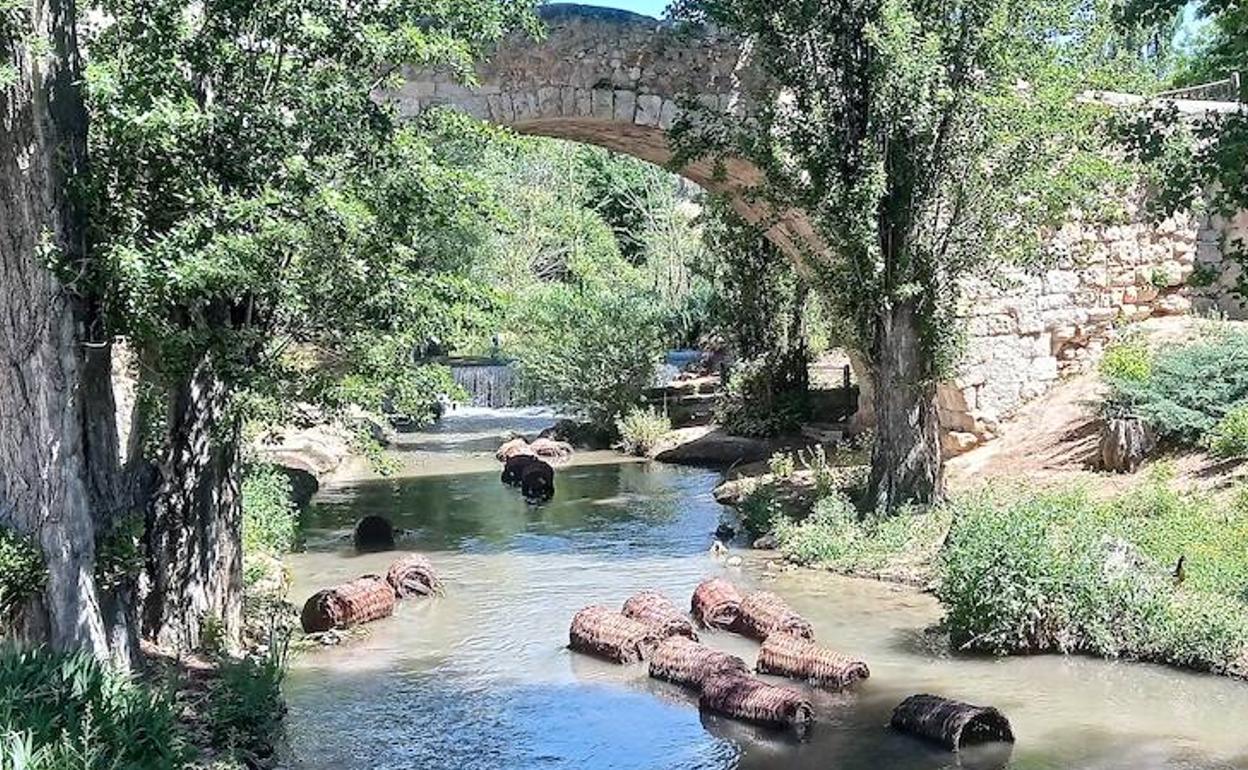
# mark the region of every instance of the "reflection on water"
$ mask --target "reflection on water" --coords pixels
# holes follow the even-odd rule
[[[448,476],[361,482],[325,490],[307,516],[309,550],[292,558],[298,602],[322,585],[386,567],[394,554],[354,555],[340,536],[364,513],[384,513],[408,531],[403,547],[428,553],[449,587],[446,598],[402,603],[395,617],[371,625],[369,635],[342,647],[307,652],[298,659],[288,682],[291,739],[300,767],[313,768],[908,768],[1001,767],[1025,769],[1092,768],[1248,768],[1248,685],[1156,667],[1052,656],[1000,660],[951,655],[924,630],[940,617],[933,599],[899,587],[805,571],[776,574],[749,560],[743,571],[724,568],[705,552],[721,512],[709,494],[718,476],[698,470],[630,463],[572,467],[559,472],[557,497],[547,506],[529,506],[497,480],[497,470]],[[565,650],[569,618],[587,602],[617,605],[636,589],[656,586],[683,604],[700,578],[723,573],[749,587],[767,584],[811,619],[822,642],[869,660],[873,676],[851,694],[812,692],[818,723],[809,742],[697,712],[695,699],[680,688],[646,678],[644,666],[618,667]],[[1012,720],[1019,742],[952,755],[886,729],[890,709],[908,694],[928,691],[999,706]],[[732,634],[707,634],[707,642],[754,660],[758,645]]]

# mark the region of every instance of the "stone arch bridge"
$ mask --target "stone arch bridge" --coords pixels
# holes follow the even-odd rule
[[[1055,383],[1060,374],[1077,371],[1093,358],[1119,321],[1212,308],[1236,317],[1248,317],[1248,308],[1228,294],[1242,273],[1223,259],[1221,244],[1237,236],[1248,240],[1248,212],[1230,221],[1182,215],[1156,227],[1144,217],[1122,227],[1072,222],[1053,239],[1060,252],[1071,255],[1041,274],[1019,273],[1006,291],[980,281],[968,281],[962,318],[970,341],[956,377],[941,386],[938,398],[948,453],[954,454],[998,433],[998,420]],[[749,46],[717,29],[661,21],[624,11],[555,3],[539,11],[547,32],[540,41],[518,34],[502,40],[476,67],[477,85],[466,88],[451,73],[405,66],[402,85],[383,96],[409,117],[442,105],[520,132],[593,144],[669,167],[673,156],[668,135],[687,107],[696,104],[695,122],[703,111],[734,119],[746,114],[751,94],[764,93],[761,69],[751,63]],[[763,180],[757,168],[742,160],[728,159],[718,169],[708,162],[697,162],[676,171],[713,193],[722,194],[746,220],[768,222],[768,236],[802,268],[804,258],[824,252],[802,212],[792,211],[772,218],[747,192]],[[1186,280],[1197,268],[1220,276],[1217,282],[1200,290],[1189,287]],[[1093,98],[1111,104],[1140,97],[1094,94]],[[1206,112],[1209,102],[1175,104]]]
[[[750,93],[756,93],[761,75],[750,63],[748,49],[738,39],[712,28],[659,20],[625,11],[572,4],[551,4],[539,9],[547,33],[539,41],[519,33],[502,40],[476,68],[477,84],[468,88],[451,73],[427,68],[404,67],[402,86],[387,95],[403,116],[413,117],[432,107],[452,107],[480,119],[528,134],[564,139],[600,146],[669,168],[673,156],[667,134],[683,112],[682,106],[696,103],[698,110],[722,116],[739,116]],[[747,220],[758,221],[766,215],[759,205],[750,203],[746,191],[761,181],[760,171],[745,161],[729,159],[717,167],[709,161],[698,161],[676,171],[705,189],[724,196]],[[793,212],[774,220],[768,234],[790,257],[798,258],[814,238],[801,213]]]

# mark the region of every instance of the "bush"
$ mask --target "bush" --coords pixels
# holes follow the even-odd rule
[[[857,540],[863,534],[858,521],[858,512],[845,495],[836,494],[818,500],[809,516],[798,524],[785,517],[777,517],[773,522],[773,532],[780,550],[786,558],[800,564],[830,564],[838,561],[853,549]]]
[[[43,589],[46,573],[40,552],[34,543],[12,531],[0,528],[0,626],[7,624],[28,600]]]
[[[754,437],[768,437],[795,432],[807,416],[809,409],[805,372],[807,361],[803,350],[781,360],[774,356],[765,356],[736,363],[731,369],[722,399],[716,408],[716,421],[728,432],[735,435]]]
[[[288,637],[271,640],[267,653],[261,657],[238,660],[226,660],[220,664],[217,681],[213,685],[209,696],[207,722],[213,746],[254,766],[255,760],[269,758],[274,752],[274,742],[285,714],[285,705],[280,690],[286,671],[288,651]]]
[[[620,437],[620,447],[628,454],[644,456],[649,454],[672,428],[671,422],[667,415],[659,412],[655,408],[644,409],[635,406],[622,418],[616,420],[616,427]]]
[[[1097,369],[1108,381],[1146,382],[1152,373],[1153,358],[1151,350],[1140,339],[1128,339],[1109,346],[1105,351]]]
[[[281,555],[292,550],[296,544],[298,513],[292,497],[292,487],[289,479],[279,468],[270,464],[256,463],[246,466],[242,488],[243,510],[243,545],[245,554],[258,554]]]
[[[661,326],[654,304],[643,296],[611,287],[584,290],[561,284],[546,284],[530,290],[518,305],[520,337],[516,342],[517,390],[530,402],[555,404],[568,409],[598,426],[614,429],[616,419],[639,405],[644,390],[652,385],[663,346]]]
[[[1248,334],[1218,329],[1198,342],[1169,348],[1153,356],[1146,366],[1139,350],[1121,347],[1102,364],[1102,373],[1111,390],[1105,409],[1112,414],[1130,414],[1141,417],[1151,425],[1162,439],[1189,446],[1199,446],[1223,419],[1236,408],[1248,404]]]
[[[811,515],[799,522],[778,518],[774,531],[778,546],[787,559],[800,564],[821,566],[844,572],[878,571],[909,572],[908,577],[920,579],[938,554],[949,524],[950,515],[947,509],[939,508],[920,513],[908,511],[891,516],[861,518],[846,495],[838,492],[819,498]]]
[[[0,649],[0,768],[80,768],[84,770],[100,770],[116,768],[180,768],[189,755],[178,730],[172,699],[100,664],[89,656],[5,647]]]
[[[1078,490],[1001,497],[986,493],[960,503],[941,560],[941,577],[937,594],[946,607],[946,622],[955,645],[999,653],[1060,651],[1166,662],[1202,670],[1240,673],[1248,643],[1248,614],[1242,601],[1243,559],[1206,551],[1232,532],[1202,500],[1165,492],[1155,486],[1103,504]],[[1177,585],[1169,557],[1180,550],[1187,558],[1186,580]],[[1199,523],[1195,536],[1186,529]]]
[[[1210,449],[1215,456],[1222,458],[1234,458],[1248,456],[1248,403],[1230,410],[1214,428],[1210,435]]]

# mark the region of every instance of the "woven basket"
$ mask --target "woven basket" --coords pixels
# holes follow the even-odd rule
[[[731,583],[721,578],[712,578],[699,583],[692,597],[691,608],[692,615],[698,623],[707,628],[732,629],[737,625],[742,597],[737,588]]]
[[[759,673],[776,674],[806,680],[813,684],[841,689],[869,676],[869,669],[864,662],[855,660],[803,638],[785,633],[777,633],[769,636],[763,643],[758,656],[757,669]]]
[[[326,590],[319,591],[306,601],[301,613],[301,622],[304,632],[311,633],[346,628],[389,616],[393,613],[396,602],[395,592],[388,582],[375,575],[368,575]]]
[[[569,634],[569,647],[574,650],[624,664],[639,662],[649,656],[657,644],[658,638],[653,628],[599,605],[592,605],[577,612],[572,621]]]
[[[814,634],[810,623],[797,613],[779,595],[766,591],[757,591],[748,595],[741,601],[739,609],[739,621],[736,628],[739,632],[760,641],[765,640],[774,633],[781,632],[809,639],[813,638]]]
[[[649,662],[649,673],[651,677],[700,690],[706,680],[712,677],[727,674],[748,675],[748,668],[741,658],[706,646],[683,636],[673,636],[664,640],[654,651]]]
[[[443,593],[443,586],[428,559],[422,555],[411,554],[401,558],[390,566],[386,575],[386,579],[393,589],[397,598],[401,599],[417,596],[439,595]]]
[[[893,728],[916,735],[943,745],[951,751],[956,751],[964,745],[989,742],[1014,742],[1014,736],[1008,719],[995,708],[977,706],[932,695],[921,694],[911,696],[894,709],[890,724]]]
[[[751,677],[738,674],[724,674],[708,678],[704,683],[699,701],[700,708],[735,718],[775,727],[792,729],[803,736],[813,723],[813,707],[797,690],[772,685]]]
[[[622,614],[652,627],[660,637],[682,636],[697,640],[696,634],[692,623],[686,615],[680,612],[673,602],[664,595],[656,591],[645,590],[637,593],[625,601],[622,610]]]

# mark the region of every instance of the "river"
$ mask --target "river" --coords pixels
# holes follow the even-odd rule
[[[427,554],[448,585],[445,598],[402,602],[395,616],[370,625],[367,633],[340,646],[306,651],[295,658],[286,686],[293,765],[304,770],[448,770],[534,768],[704,769],[757,768],[996,768],[1039,769],[1248,768],[1248,684],[1154,666],[1055,655],[998,659],[950,654],[930,627],[941,617],[935,599],[908,588],[805,570],[783,571],[749,551],[735,568],[707,551],[722,511],[709,494],[720,478],[716,472],[625,460],[608,453],[587,453],[557,473],[557,494],[547,505],[530,506],[498,481],[498,466],[488,454],[505,424],[527,431],[550,419],[538,414],[465,410],[408,443],[406,476],[337,482],[320,491],[305,519],[306,550],[290,558],[295,581],[292,599],[300,603],[315,590],[364,573],[383,572],[396,554],[355,555],[344,538],[359,515],[382,512],[407,531],[400,548]],[[813,623],[820,642],[868,661],[872,677],[848,693],[811,692],[818,722],[807,741],[698,712],[695,697],[675,686],[650,680],[643,666],[619,667],[566,650],[570,617],[589,602],[617,607],[636,589],[658,588],[685,606],[697,581],[720,573],[748,588],[764,586],[781,594]],[[890,710],[907,695],[928,691],[998,707],[1011,719],[1018,743],[951,754],[887,729]],[[703,640],[754,661],[758,645],[733,634],[706,633]]]

